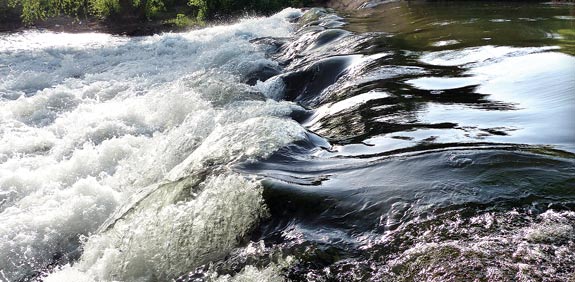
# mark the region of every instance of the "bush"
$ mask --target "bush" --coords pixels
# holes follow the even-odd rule
[[[172,18],[176,15],[175,21],[181,22],[185,19],[177,14],[194,17],[200,21],[232,16],[244,12],[271,13],[288,6],[301,6],[307,4],[312,0],[0,0],[3,5],[20,10],[22,21],[26,24],[32,24],[37,21],[61,15],[67,15],[75,17],[98,17],[104,19],[122,19],[127,15],[148,20],[160,18]],[[164,17],[169,13],[170,17]],[[185,9],[185,13],[180,12]]]
[[[120,2],[117,0],[91,0],[88,5],[89,10],[93,16],[94,15],[99,16],[99,17],[104,18],[110,15],[115,13],[119,13],[121,10]]]
[[[66,0],[3,0],[4,4],[13,9],[19,9],[21,12],[21,17],[24,23],[28,24],[40,20],[60,15],[62,13],[75,16],[86,15],[89,13],[89,7],[86,3],[86,1]]]
[[[196,25],[200,25],[202,24],[198,22],[189,17],[184,14],[177,14],[175,18],[169,19],[164,21],[164,23],[170,24],[180,28],[188,27]]]

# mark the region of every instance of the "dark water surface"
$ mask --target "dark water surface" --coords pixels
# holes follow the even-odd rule
[[[299,281],[504,281],[570,281],[575,278],[575,61],[575,19],[573,6],[543,3],[442,1],[393,3],[354,12],[336,14],[326,10],[311,10],[300,21],[301,27],[294,42],[286,42],[275,55],[289,72],[283,76],[286,87],[285,99],[298,102],[310,111],[297,117],[311,132],[308,140],[284,148],[265,161],[245,164],[238,169],[264,177],[264,198],[272,216],[260,226],[251,239],[260,242],[258,255],[235,254],[218,268],[225,274],[244,264],[265,264],[277,257],[291,256],[296,261],[282,270],[291,279]]]

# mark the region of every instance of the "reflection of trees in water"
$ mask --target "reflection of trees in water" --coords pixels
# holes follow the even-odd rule
[[[324,98],[323,103],[341,101],[354,96],[374,91],[389,93],[389,97],[370,100],[360,105],[349,108],[337,113],[323,118],[318,121],[320,125],[318,133],[336,143],[356,143],[377,135],[399,132],[407,132],[422,129],[461,129],[466,131],[470,128],[459,128],[455,121],[434,123],[422,122],[418,116],[421,113],[427,111],[430,103],[450,105],[459,105],[471,108],[493,111],[508,111],[517,109],[514,104],[489,99],[489,95],[476,93],[476,85],[438,91],[417,89],[403,82],[408,78],[414,77],[410,74],[407,78],[397,77],[372,81],[355,85],[354,78],[347,78],[351,81],[337,83],[348,87],[337,88],[330,93],[321,93]],[[492,131],[483,132],[489,135]]]
[[[385,40],[390,44],[399,49],[424,51],[429,50],[444,50],[445,46],[433,46],[436,42],[448,40],[458,40],[457,48],[488,44],[506,46],[531,46],[535,43],[539,45],[558,45],[567,48],[564,52],[575,55],[575,35],[569,35],[569,31],[574,29],[575,20],[559,20],[553,17],[561,14],[575,16],[575,6],[569,4],[547,5],[543,6],[539,3],[523,3],[519,6],[512,2],[467,2],[447,1],[435,2],[431,5],[423,1],[417,2],[399,1],[359,11],[351,11],[350,22],[346,29],[356,32],[387,32],[395,35]],[[559,34],[562,38],[558,38],[553,34]]]

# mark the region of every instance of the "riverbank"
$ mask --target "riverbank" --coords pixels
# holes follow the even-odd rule
[[[164,16],[153,20],[149,20],[133,17],[122,17],[121,20],[104,20],[94,17],[81,19],[68,16],[59,16],[35,22],[33,25],[28,26],[23,23],[18,13],[5,7],[0,7],[0,32],[19,32],[30,28],[48,30],[58,32],[78,33],[91,32],[99,32],[132,36],[141,36],[164,32],[188,30],[201,27],[201,24],[191,21],[187,23],[176,23],[174,20],[177,14],[168,14]],[[353,10],[388,2],[395,2],[401,0],[374,0],[370,1],[366,0],[316,0],[310,6],[332,8],[338,10]],[[218,20],[224,22],[233,21],[236,16],[222,17]]]
[[[10,12],[2,15],[0,19],[0,32],[18,32],[30,29],[50,30],[49,31],[74,33],[99,32],[113,34],[133,36],[140,36],[171,31],[180,31],[186,29],[193,29],[195,26],[179,26],[167,19],[148,20],[144,20],[133,17],[124,18],[120,21],[103,20],[96,18],[86,18],[80,19],[68,16],[60,16],[37,22],[30,26],[25,25],[17,14]]]
[[[0,32],[17,32],[32,28],[61,32],[77,33],[92,32],[98,32],[134,36],[139,36],[148,35],[165,32],[174,32],[199,28],[206,24],[197,21],[190,16],[185,14],[187,8],[183,6],[176,7],[173,11],[164,13],[159,17],[152,20],[128,14],[117,16],[113,19],[103,20],[95,17],[83,18],[78,18],[67,16],[63,16],[53,17],[46,20],[36,22],[30,26],[25,25],[20,18],[20,14],[4,5],[0,4]],[[398,2],[406,0],[313,0],[311,1],[300,1],[301,3],[307,2],[309,7],[321,7],[330,8],[341,11],[350,11]],[[208,23],[219,22],[231,22],[237,19],[238,15],[225,15],[219,14],[216,20],[209,20]],[[574,4],[573,0],[552,0],[552,2],[559,4]],[[240,15],[245,17],[245,13]]]
[[[120,22],[112,22],[96,19],[78,19],[67,16],[61,16],[36,23],[30,27],[23,24],[18,20],[14,20],[0,23],[0,32],[18,32],[33,28],[34,29],[47,30],[56,32],[79,33],[94,32],[98,32],[121,35],[134,36],[139,36],[150,35],[163,32],[178,31],[185,29],[190,29],[194,28],[193,26],[179,27],[173,24],[167,23],[161,20],[151,21],[141,21],[135,20]]]

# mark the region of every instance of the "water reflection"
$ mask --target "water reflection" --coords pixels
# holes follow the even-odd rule
[[[575,8],[571,5],[562,5],[531,3],[476,1],[466,1],[464,6],[455,2],[445,1],[434,2],[430,5],[424,1],[401,1],[379,6],[373,9],[349,12],[349,24],[346,28],[352,31],[360,33],[371,32],[387,32],[393,34],[394,45],[402,49],[417,50],[427,50],[431,49],[440,50],[445,48],[478,46],[485,44],[500,46],[514,46],[518,47],[556,45],[561,46],[564,53],[575,54],[575,35],[573,31],[575,27]],[[452,44],[445,44],[440,42],[448,42]]]
[[[575,54],[571,6],[530,3],[476,2],[432,2],[400,1],[345,15],[348,23],[335,32],[321,26],[323,11],[314,11],[317,23],[304,26],[295,41],[283,46],[278,57],[289,72],[281,77],[286,85],[286,98],[309,108],[302,122],[312,133],[308,141],[296,143],[284,148],[266,160],[246,163],[236,169],[263,177],[265,186],[264,196],[272,216],[258,228],[252,239],[265,242],[261,258],[285,253],[295,256],[299,261],[286,270],[288,277],[296,281],[465,281],[471,277],[487,281],[561,281],[572,277],[574,260],[560,252],[573,253],[575,194]],[[220,270],[226,269],[226,263],[220,263]],[[231,261],[243,260],[234,256]]]
[[[310,68],[319,70],[319,74],[331,77],[332,85],[323,84],[321,88],[306,86],[304,94],[291,98],[309,107],[315,108],[315,113],[306,123],[310,129],[326,138],[335,145],[353,145],[354,155],[378,153],[382,150],[403,148],[423,143],[470,143],[483,142],[540,145],[552,145],[563,150],[575,151],[575,82],[575,58],[564,53],[564,48],[557,46],[544,46],[551,43],[546,37],[526,47],[492,45],[492,42],[480,41],[477,47],[465,37],[453,44],[442,44],[442,50],[436,51],[425,43],[413,41],[407,45],[402,42],[398,44],[397,38],[405,35],[402,31],[395,35],[372,34],[370,39],[355,48],[355,52],[372,54],[355,63],[337,64],[336,73],[322,71],[315,65]],[[425,19],[436,23],[425,32],[429,34],[451,34],[442,27],[446,22],[441,18],[430,18],[426,15]],[[360,23],[357,15],[346,28],[354,31]],[[485,28],[479,20],[468,25],[479,30]],[[379,45],[385,52],[374,53],[373,45]],[[410,5],[402,4],[394,9],[408,9]],[[331,49],[338,50],[337,42],[333,42]],[[337,147],[341,152],[348,151],[345,147]],[[426,48],[427,52],[420,52],[419,48]],[[473,7],[464,13],[476,11]],[[374,146],[358,146],[352,143]],[[367,42],[373,43],[370,47],[366,47]],[[394,11],[393,7],[383,11]],[[505,25],[513,22],[500,22]]]

